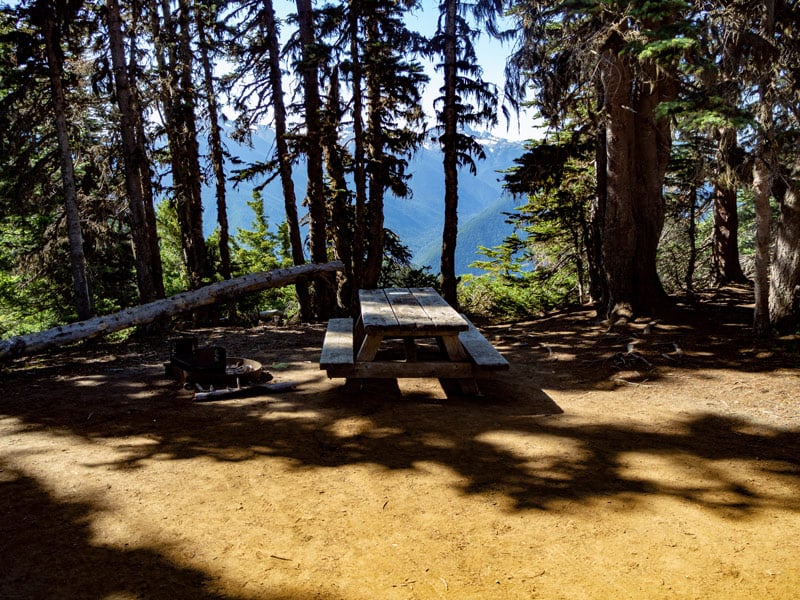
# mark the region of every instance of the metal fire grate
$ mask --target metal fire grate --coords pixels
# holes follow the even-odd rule
[[[261,363],[250,359],[239,357],[228,357],[225,348],[218,346],[199,347],[197,337],[182,337],[170,339],[170,361],[166,366],[169,373],[179,379],[186,389],[197,389],[201,391],[218,388],[238,388],[271,380],[272,376],[263,369]]]

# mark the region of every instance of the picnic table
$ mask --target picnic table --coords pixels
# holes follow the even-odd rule
[[[510,367],[506,360],[464,315],[457,312],[432,288],[389,288],[359,291],[360,313],[355,322],[351,319],[331,319],[328,324],[319,365],[332,378],[361,379],[438,378],[444,382],[456,380],[464,393],[479,393],[475,379]],[[400,359],[382,356],[384,342],[393,339],[401,340],[405,355]],[[418,344],[424,338],[434,339],[440,351],[434,358],[420,355]]]

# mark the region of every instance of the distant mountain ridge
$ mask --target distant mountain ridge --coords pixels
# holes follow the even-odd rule
[[[491,247],[500,244],[513,228],[505,222],[505,213],[511,210],[519,203],[503,190],[500,172],[514,165],[513,161],[524,152],[524,143],[494,137],[488,134],[475,134],[483,146],[487,159],[476,162],[477,174],[472,176],[466,168],[459,172],[459,237],[456,252],[456,273],[479,273],[468,265],[483,258],[477,251],[480,246]],[[444,208],[444,180],[441,151],[436,146],[424,146],[409,160],[411,199],[399,199],[390,195],[385,199],[385,226],[395,232],[412,253],[414,263],[418,266],[429,266],[434,274],[439,271]],[[228,217],[232,235],[240,228],[249,229],[255,217],[246,203],[252,196],[252,190],[260,182],[245,182],[236,186],[230,181],[227,187]],[[243,165],[265,159],[273,153],[274,134],[267,127],[254,132],[251,146],[226,139],[226,148]],[[262,194],[269,222],[275,229],[285,218],[283,197],[280,182],[276,179],[263,188]],[[208,235],[215,229],[217,217],[213,186],[203,186],[204,232]],[[305,164],[295,165],[294,178],[298,198],[302,198],[306,187]],[[229,176],[237,166],[229,161],[227,167]]]

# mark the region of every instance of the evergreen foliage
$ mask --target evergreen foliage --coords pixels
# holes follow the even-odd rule
[[[800,316],[795,290],[800,286],[800,112],[797,93],[800,68],[800,11],[794,2],[572,0],[440,1],[437,28],[430,40],[409,28],[407,16],[421,4],[380,0],[296,3],[297,15],[276,15],[272,2],[175,0],[159,3],[25,0],[0,5],[0,335],[9,336],[86,316],[87,311],[110,312],[162,294],[173,294],[222,277],[334,257],[347,263],[337,296],[322,283],[266,293],[238,307],[243,312],[298,306],[303,319],[352,311],[356,287],[436,284],[451,303],[506,319],[530,316],[568,302],[593,302],[612,321],[670,309],[666,292],[691,294],[717,282],[743,281],[743,270],[756,280],[758,333],[797,328]],[[495,124],[503,104],[498,90],[485,81],[474,47],[481,31],[512,42],[505,95],[512,107],[529,100],[550,130],[504,173],[505,188],[520,199],[509,219],[516,232],[476,264],[486,275],[459,280],[452,261],[458,232],[458,166],[472,168],[485,153],[469,128]],[[383,223],[384,197],[410,194],[409,159],[430,135],[442,148],[445,212],[440,276],[413,266],[406,247]],[[229,111],[240,139],[269,119],[277,129],[274,152],[246,165],[227,155],[218,134]],[[228,234],[225,183],[232,162],[238,179],[256,182],[252,227]],[[277,176],[281,178],[286,221],[275,230],[266,219],[259,190]],[[209,241],[203,238],[201,187],[214,176],[220,228]],[[420,61],[432,57],[443,80],[431,116],[420,107],[428,78]],[[196,140],[211,134],[209,168]]]

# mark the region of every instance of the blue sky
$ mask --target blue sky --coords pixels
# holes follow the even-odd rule
[[[504,84],[504,72],[507,55],[511,52],[510,46],[502,44],[485,33],[480,35],[475,45],[477,57],[483,69],[483,78],[497,86],[502,92]],[[498,125],[492,132],[495,136],[517,140],[524,140],[541,136],[541,131],[537,129],[530,111],[521,111],[518,121],[514,114],[509,124],[502,114],[498,114]],[[434,33],[438,14],[438,2],[434,0],[422,0],[422,8],[409,16],[408,23],[410,28],[429,36]],[[438,94],[438,90],[441,84],[441,74],[434,71],[433,64],[426,64],[426,68],[431,79],[425,94],[424,101],[428,110],[432,111],[433,100]]]
[[[476,51],[480,63],[484,70],[483,76],[485,80],[495,84],[502,91],[504,83],[503,75],[506,59],[510,49],[488,35],[482,34],[476,44]],[[521,112],[518,124],[516,116],[512,116],[511,122],[507,123],[505,117],[498,113],[498,126],[491,131],[495,136],[516,140],[524,140],[541,136],[541,131],[536,128],[530,112]],[[409,28],[428,36],[434,34],[438,15],[438,0],[422,0],[422,7],[407,17]],[[428,113],[433,115],[433,99],[437,96],[441,83],[441,74],[436,72],[432,63],[425,62],[425,66],[430,79],[423,100]],[[281,19],[296,11],[295,0],[273,0],[277,16]]]

